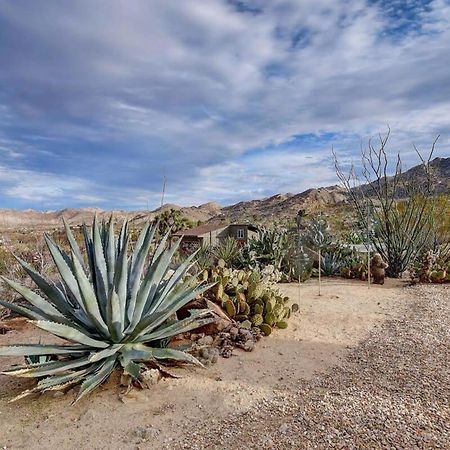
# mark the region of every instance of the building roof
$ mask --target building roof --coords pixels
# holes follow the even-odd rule
[[[223,224],[217,223],[215,224],[206,224],[196,227],[189,229],[176,232],[173,236],[201,236],[217,230],[221,230],[225,229],[230,226],[239,226],[246,227],[252,231],[256,231],[258,229],[254,225],[248,224]]]

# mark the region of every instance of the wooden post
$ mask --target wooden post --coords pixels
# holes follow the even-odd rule
[[[317,295],[321,296],[321,248],[319,248],[319,253],[318,251],[319,257],[319,280],[318,278],[319,284],[319,294]]]
[[[367,202],[367,271],[368,285],[368,289],[370,289],[371,283],[371,279],[370,281],[371,276],[370,265],[370,209],[369,202]]]

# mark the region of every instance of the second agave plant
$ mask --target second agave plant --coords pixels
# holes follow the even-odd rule
[[[41,344],[22,344],[0,347],[0,356],[24,356],[26,362],[3,371],[7,375],[38,378],[37,385],[21,394],[16,399],[33,393],[62,389],[81,383],[77,401],[105,381],[116,368],[120,368],[137,381],[148,363],[155,365],[164,360],[198,364],[197,360],[187,353],[166,347],[168,340],[175,335],[191,330],[215,320],[208,310],[194,310],[187,319],[177,320],[177,311],[212,286],[195,286],[182,280],[195,263],[193,254],[170,275],[169,269],[171,260],[178,248],[178,243],[168,246],[168,233],[157,246],[152,256],[148,258],[157,226],[145,225],[129,255],[129,234],[127,221],[123,224],[119,236],[115,236],[112,218],[108,224],[99,224],[95,218],[91,228],[83,227],[85,252],[82,252],[68,225],[64,222],[70,251],[66,251],[46,234],[45,239],[60,276],[60,282],[56,284],[42,276],[23,260],[17,259],[39,289],[41,295],[6,278],[2,279],[29,303],[26,307],[0,300],[0,304],[29,319],[38,327],[70,342],[65,345]]]

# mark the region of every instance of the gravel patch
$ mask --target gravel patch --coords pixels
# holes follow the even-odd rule
[[[180,443],[167,439],[162,448],[184,449],[335,449],[363,448],[368,449],[407,449],[411,448],[430,449],[450,449],[450,286],[429,286],[405,287],[411,301],[402,316],[386,322],[349,354],[344,363],[311,382],[299,380],[296,391],[274,390],[272,397],[263,399],[257,407],[243,414],[230,415],[224,420],[211,420],[195,424]]]

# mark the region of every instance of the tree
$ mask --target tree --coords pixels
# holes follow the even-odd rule
[[[426,244],[432,230],[432,215],[429,210],[433,200],[434,189],[433,175],[430,163],[437,139],[433,143],[427,158],[423,158],[421,152],[414,146],[421,163],[417,169],[407,174],[402,173],[402,162],[399,153],[397,156],[393,175],[389,177],[390,167],[386,150],[390,134],[389,127],[387,133],[379,136],[379,143],[377,147],[369,139],[368,148],[362,151],[362,166],[359,176],[352,164],[348,174],[344,173],[339,163],[336,153],[333,151],[336,173],[344,186],[362,224],[367,228],[374,227],[370,237],[372,244],[375,248],[389,264],[387,271],[388,276],[399,277],[408,267],[411,261],[419,254]]]

